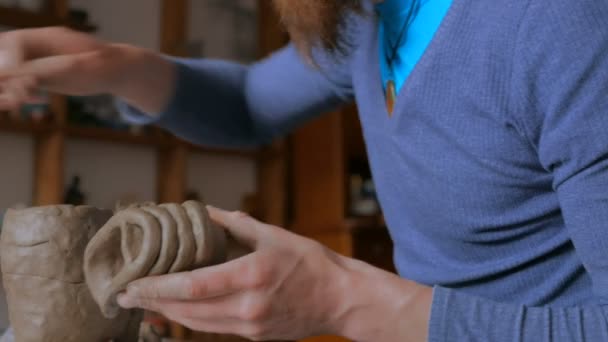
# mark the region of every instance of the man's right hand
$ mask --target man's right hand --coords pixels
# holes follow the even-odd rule
[[[49,28],[18,30],[0,34],[0,110],[13,110],[32,100],[34,92],[39,89],[62,94],[80,96],[107,93],[120,97],[145,112],[154,113],[160,112],[168,102],[173,92],[175,73],[173,64],[155,53],[124,44],[112,44],[97,39],[89,35],[64,28],[53,27]]]

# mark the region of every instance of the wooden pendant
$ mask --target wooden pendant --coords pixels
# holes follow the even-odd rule
[[[393,80],[389,80],[386,85],[386,104],[389,117],[392,117],[394,109],[396,99],[397,95],[395,82]]]

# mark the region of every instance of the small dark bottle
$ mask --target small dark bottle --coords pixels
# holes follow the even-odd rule
[[[86,197],[80,188],[81,186],[81,180],[79,176],[73,176],[71,183],[67,190],[65,194],[64,201],[65,204],[77,205],[81,205],[85,204]]]

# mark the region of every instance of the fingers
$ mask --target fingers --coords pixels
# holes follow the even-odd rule
[[[199,301],[180,301],[145,299],[140,299],[135,301],[129,302],[127,308],[140,308],[150,311],[159,313],[171,320],[179,323],[195,331],[203,331],[221,334],[235,334],[243,336],[251,336],[256,334],[256,328],[254,324],[263,312],[258,309],[252,310],[256,305],[252,299],[252,297],[245,294],[236,294]],[[119,302],[128,303],[121,297],[119,297]]]
[[[38,103],[42,100],[36,96],[36,92],[44,85],[40,83],[40,80],[49,80],[58,75],[79,72],[74,67],[78,64],[74,62],[76,57],[58,56],[39,59],[26,63],[22,65],[0,70],[0,83],[2,90],[0,94],[0,110],[19,110],[22,105],[26,103]]]
[[[141,279],[132,283],[127,287],[126,296],[123,296],[124,301],[130,298],[140,298],[173,300],[196,300],[212,298],[238,292],[248,286],[246,279],[243,275],[247,273],[247,267],[250,262],[245,258],[241,258],[222,265],[200,269],[195,271]]]
[[[37,83],[34,77],[26,76],[24,77],[16,78],[9,81],[2,87],[4,91],[12,94],[22,102],[26,102],[30,99],[34,97],[34,92],[37,86]]]
[[[268,340],[267,338],[263,338],[263,330],[257,324],[237,319],[188,319],[179,317],[175,318],[168,316],[166,317],[180,324],[191,330],[223,335],[240,336],[249,339],[258,341],[263,340]]]
[[[16,41],[10,44],[3,43],[5,44],[0,44],[0,69],[4,70],[8,70],[14,68],[23,63],[23,52],[21,48]]]
[[[23,84],[19,80],[26,77],[33,77],[43,83],[47,81],[53,82],[55,78],[64,79],[68,76],[77,77],[83,73],[78,73],[77,67],[83,64],[78,62],[88,59],[93,60],[90,55],[102,49],[106,44],[90,36],[63,28],[44,28],[42,29],[27,29],[8,32],[0,35],[0,82],[5,89],[9,88],[8,94],[1,99],[4,105],[14,106],[18,103],[23,102],[24,95],[19,86],[15,86],[13,83]]]
[[[36,59],[10,68],[5,68],[0,70],[0,81],[6,81],[18,78],[33,77],[40,79],[44,79],[53,77],[59,74],[64,74],[70,72],[77,72],[78,61],[89,54],[81,54],[79,55],[66,55],[54,56]]]
[[[263,237],[264,229],[264,225],[247,214],[240,212],[230,212],[210,206],[207,206],[211,219],[226,229],[235,240],[250,247],[255,248]]]
[[[175,320],[194,319],[204,319],[208,320],[219,319],[229,319],[238,318],[237,312],[240,300],[238,295],[229,295],[227,296],[219,297],[198,301],[183,301],[156,299],[139,298],[135,299],[125,296],[119,296],[119,301],[122,307],[129,309],[132,308],[139,308],[150,311],[159,313],[167,317]]]
[[[201,320],[189,319],[166,317],[171,320],[177,322],[185,327],[194,331],[210,332],[211,333],[225,335],[238,335],[242,336],[245,335],[241,333],[239,328],[241,322],[237,320]]]
[[[22,105],[28,103],[37,103],[41,101],[36,94],[38,90],[38,82],[34,77],[26,76],[9,80],[1,84],[2,91],[0,94],[0,110],[19,110]]]
[[[194,271],[146,278],[132,282],[127,288],[126,297],[138,298],[182,300],[195,300],[206,299],[225,295],[256,287],[263,279],[264,273],[258,264],[265,264],[259,260],[264,254],[253,253],[247,256],[216,266],[199,269]],[[255,245],[260,237],[266,238],[266,226],[248,216],[241,213],[233,213],[210,207],[209,212],[214,220],[225,227],[236,239]]]
[[[55,55],[75,54],[92,51],[100,48],[104,43],[88,34],[61,27],[50,27],[44,28],[19,30],[17,39],[23,47],[25,58],[32,59]]]
[[[72,79],[77,79],[83,75],[91,74],[91,68],[97,67],[91,57],[95,53],[84,53],[77,55],[56,56],[43,58],[30,61],[18,66],[6,69],[0,68],[0,85],[2,88],[0,95],[0,110],[15,110],[25,103],[40,103],[44,101],[36,96],[37,90],[42,89],[51,91],[62,90],[55,88],[59,85],[75,88],[71,91],[76,94],[79,89],[84,89],[83,85],[73,81]],[[94,77],[92,76],[91,82],[94,82]]]

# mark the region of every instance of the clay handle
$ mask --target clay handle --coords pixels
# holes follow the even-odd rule
[[[161,249],[161,226],[154,216],[145,211],[134,208],[129,208],[112,217],[88,244],[85,253],[84,271],[87,283],[95,301],[99,304],[104,315],[109,318],[117,317],[121,309],[116,302],[116,297],[120,292],[125,290],[127,284],[133,280],[146,276],[158,259]]]

